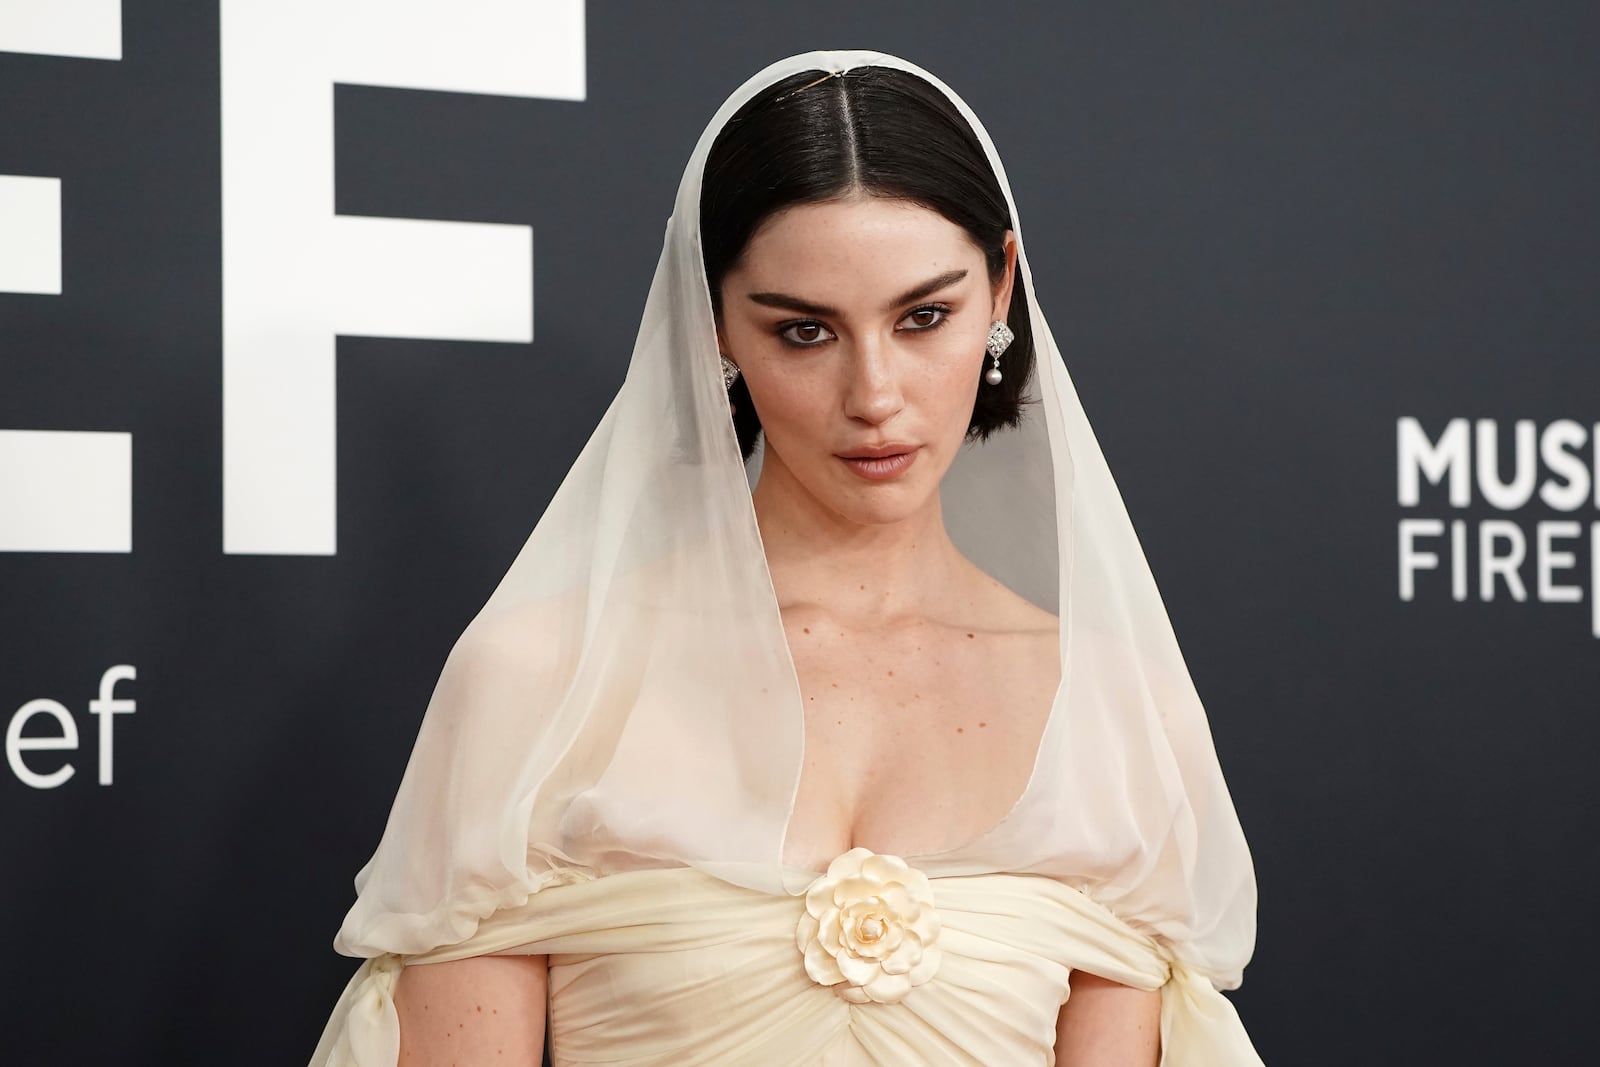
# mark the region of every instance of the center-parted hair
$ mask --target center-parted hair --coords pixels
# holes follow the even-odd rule
[[[700,223],[704,264],[714,309],[720,319],[722,283],[764,221],[786,208],[865,194],[911,202],[935,211],[963,229],[984,255],[992,284],[998,284],[1006,268],[1004,237],[1012,222],[1006,199],[982,147],[967,122],[939,89],[909,72],[867,65],[832,77],[817,69],[779,81],[743,105],[712,143],[702,177]],[[1034,348],[1025,294],[1019,279],[1013,285],[1008,322],[1016,337],[1001,358],[1002,382],[995,387],[975,381],[976,398],[967,436],[979,440],[1020,420],[1022,399],[1034,369]],[[762,429],[744,380],[739,379],[730,391],[740,449],[746,459],[752,454]]]

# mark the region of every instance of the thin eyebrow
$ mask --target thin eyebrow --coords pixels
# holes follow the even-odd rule
[[[819,317],[838,317],[841,313],[836,309],[826,305],[817,304],[792,295],[775,292],[757,292],[748,294],[748,299],[758,304]],[[919,300],[964,279],[970,271],[966,269],[955,269],[941,274],[915,286],[888,303],[883,310],[887,312],[909,303]]]

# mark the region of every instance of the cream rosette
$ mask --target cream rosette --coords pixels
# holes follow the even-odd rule
[[[819,984],[834,987],[836,993],[851,1003],[895,1003],[935,974],[942,958],[938,942],[940,923],[928,878],[896,856],[876,854],[864,847],[856,847],[834,859],[825,873],[813,882],[806,892],[806,910],[797,924],[797,945],[803,953],[807,974]]]

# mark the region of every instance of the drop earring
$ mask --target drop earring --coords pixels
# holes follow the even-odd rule
[[[740,375],[740,368],[724,354],[720,356],[722,376],[725,390],[730,388]]]
[[[991,325],[986,341],[985,347],[993,362],[991,367],[984,375],[985,381],[992,386],[1000,385],[1003,377],[999,364],[1000,356],[1009,347],[1015,336],[1012,330],[1002,320],[995,320]]]

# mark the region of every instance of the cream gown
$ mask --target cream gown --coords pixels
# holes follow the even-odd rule
[[[1163,1067],[1260,1064],[1231,1003],[1205,979],[1164,956],[1157,946],[1082,892],[1046,876],[1002,873],[928,878],[939,926],[933,942],[941,953],[935,973],[892,1002],[853,1003],[839,993],[857,988],[847,981],[825,986],[809,975],[798,937],[808,898],[746,890],[687,867],[635,871],[550,885],[483,924],[470,942],[415,957],[381,956],[365,962],[348,985],[312,1059],[313,1067],[395,1067],[399,1049],[399,1023],[391,995],[401,967],[489,954],[549,954],[549,1031],[555,1065],[838,1067],[861,1065],[978,1065],[1004,1067],[1053,1064],[1057,1012],[1068,996],[1070,971],[1080,969],[1135,987],[1162,990]]]
[[[1010,1067],[1052,1063],[1055,1022],[1074,968],[1161,993],[1166,1067],[1246,1067],[1260,1062],[1222,989],[1238,986],[1254,946],[1256,894],[1252,862],[1211,739],[1209,725],[1134,530],[1042,312],[1000,157],[979,120],[949,87],[907,61],[878,52],[810,52],[758,71],[718,109],[685,167],[625,382],[516,560],[444,665],[378,849],[356,878],[357,898],[334,943],[341,953],[365,959],[330,1017],[312,1066],[396,1067],[399,1026],[391,997],[400,967],[502,952],[550,956],[550,1035],[557,1064],[661,1065],[976,1064]],[[1037,363],[1021,424],[961,453],[940,486],[950,536],[974,564],[1061,619],[1061,680],[1027,786],[1010,814],[965,847],[909,861],[847,852],[819,873],[781,862],[803,761],[805,713],[728,409],[700,243],[701,171],[716,135],[750,99],[785,78],[833,91],[817,77],[886,66],[926,79],[972,127],[1009,205]]]

